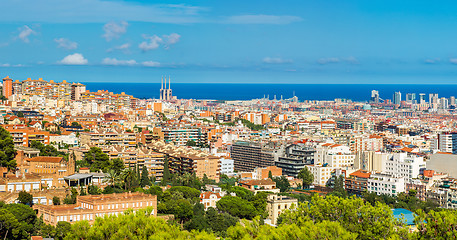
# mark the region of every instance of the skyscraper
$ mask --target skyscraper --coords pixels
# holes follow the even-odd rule
[[[406,96],[406,102],[411,103],[411,104],[416,103],[416,94],[414,93],[407,93]]]
[[[371,97],[370,102],[375,103],[379,103],[379,92],[376,90],[372,90],[371,93]]]
[[[430,108],[435,109],[439,108],[438,107],[438,102],[439,100],[438,95],[437,93],[433,94],[434,93],[430,94],[429,95],[429,100]]]
[[[426,94],[424,93],[420,93],[419,96],[419,103],[422,104],[426,103]]]
[[[13,94],[13,90],[12,86],[13,80],[7,76],[7,77],[3,79],[3,97],[4,95],[7,99],[8,98]]]
[[[401,92],[395,92],[393,98],[393,103],[397,105],[400,105],[401,103]]]

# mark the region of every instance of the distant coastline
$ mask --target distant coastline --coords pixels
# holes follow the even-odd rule
[[[248,83],[244,84],[234,83],[172,83],[173,94],[180,99],[202,99],[225,100],[246,100],[262,98],[265,96],[274,99],[274,94],[279,101],[282,95],[284,99],[293,97],[294,93],[298,97],[300,101],[307,100],[333,100],[336,98],[343,98],[361,102],[368,101],[370,97],[371,90],[378,90],[381,98],[387,99],[391,99],[395,91],[399,91],[403,94],[410,93],[423,93],[427,94],[427,99],[429,93],[438,93],[440,97],[444,97],[457,96],[457,84],[269,84],[255,84]],[[88,82],[83,82],[89,91],[104,90],[108,90],[115,93],[119,93],[123,92],[138,98],[159,98],[160,83],[130,83]]]

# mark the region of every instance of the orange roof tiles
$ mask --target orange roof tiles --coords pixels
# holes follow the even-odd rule
[[[41,156],[37,156],[39,157],[34,157],[27,160],[27,161],[34,162],[49,162],[58,163],[62,161],[64,159],[61,157],[57,157]]]

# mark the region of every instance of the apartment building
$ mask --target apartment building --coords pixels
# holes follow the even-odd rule
[[[29,147],[29,145],[32,141],[36,141],[40,142],[44,144],[49,144],[50,142],[50,136],[49,132],[45,131],[36,130],[36,129],[28,127],[24,127],[20,128],[6,128],[6,130],[11,134],[15,146],[22,146]]]
[[[291,144],[286,146],[283,154],[279,156],[277,162],[276,160],[274,165],[282,169],[282,174],[288,176],[297,177],[299,172],[307,165],[313,164],[314,160],[314,152],[315,152],[314,148],[302,145],[295,144]]]
[[[220,170],[221,166],[220,157],[215,156],[209,154],[205,152],[182,146],[176,146],[172,144],[168,144],[162,141],[156,141],[146,146],[152,150],[166,155],[168,160],[168,164],[169,168],[172,173],[180,174],[189,173],[195,173],[197,177],[202,178],[206,175],[209,179],[218,180],[220,177]]]
[[[310,171],[314,176],[314,180],[313,184],[321,186],[325,186],[332,176],[332,172],[337,169],[341,169],[345,170],[352,169],[354,163],[355,155],[351,152],[349,147],[340,145],[338,144],[326,143],[318,146],[314,155],[314,164],[307,166]]]
[[[271,224],[275,225],[277,224],[277,220],[280,214],[286,210],[292,210],[296,207],[298,206],[298,200],[295,198],[293,198],[285,196],[280,196],[272,194],[269,194],[267,198],[267,203],[266,210],[268,214],[268,218],[271,222]]]
[[[387,195],[396,196],[398,193],[405,192],[405,178],[403,177],[395,177],[387,174],[377,173],[373,173],[375,174],[371,174],[370,178],[368,179],[368,183],[367,188],[368,192],[373,192],[377,194],[378,195],[386,194]]]
[[[153,208],[152,214],[157,217],[157,196],[138,192],[130,193],[95,195],[77,196],[77,203],[73,205],[34,205],[34,207],[38,212],[37,216],[43,218],[44,223],[56,226],[59,221],[64,221],[72,223],[77,221],[86,220],[93,223],[97,217],[103,217],[107,215],[116,215],[123,214],[126,210],[131,209],[135,211],[142,208],[151,207]]]
[[[372,173],[362,170],[358,170],[354,172],[349,174],[345,179],[345,189],[350,193],[357,194],[355,195],[360,195],[364,192],[367,191],[368,183],[368,179],[370,178],[371,174]]]
[[[88,145],[101,147],[105,146],[114,145],[130,147],[134,147],[137,145],[136,138],[136,134],[132,132],[126,132],[122,130],[110,129],[96,129],[92,132],[84,132],[80,133],[80,143]]]
[[[264,144],[254,142],[238,141],[232,145],[231,152],[231,156],[234,161],[234,167],[236,171],[253,171],[257,167],[264,167],[276,165],[274,164],[276,154],[275,151],[268,147]]]
[[[391,157],[386,159],[383,163],[383,173],[385,173],[394,176],[403,177],[408,180],[416,178],[419,176],[421,169],[425,169],[426,163],[423,158],[424,157],[420,157],[413,155],[409,155],[406,153],[394,153]]]

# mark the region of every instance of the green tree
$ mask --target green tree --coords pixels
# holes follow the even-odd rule
[[[89,195],[99,195],[103,192],[102,191],[98,186],[94,185],[90,185],[87,187],[87,191]]]
[[[344,179],[343,175],[338,175],[340,176],[336,177],[334,188],[332,194],[336,195],[340,197],[347,197],[347,192],[344,187],[344,183],[345,179]]]
[[[169,164],[168,157],[169,156],[165,155],[164,160],[163,173],[162,184],[165,185],[170,181],[170,177]]]
[[[193,147],[197,146],[197,143],[193,140],[189,140],[186,142],[186,146],[190,146]]]
[[[276,184],[276,187],[280,189],[281,192],[285,192],[289,190],[290,186],[290,184],[288,180],[285,176],[279,176],[281,177],[276,177],[272,180],[274,180]]]
[[[84,154],[84,161],[83,165],[89,167],[92,172],[97,172],[104,169],[108,164],[109,162],[109,158],[107,154],[102,152],[101,148],[95,147],[91,147],[89,151],[88,152]]]
[[[142,187],[149,186],[151,185],[151,181],[150,180],[148,171],[146,166],[144,164],[142,170],[141,174],[141,178],[140,185]]]
[[[0,127],[0,165],[1,167],[5,167],[10,171],[14,171],[16,168],[16,163],[15,159],[14,159],[17,153],[15,149],[14,148],[14,143],[12,138],[9,132],[7,131],[2,127]]]
[[[19,222],[18,221],[13,214],[6,209],[1,208],[0,211],[0,233],[2,238],[5,239],[15,239],[19,237],[17,236],[20,236]]]
[[[68,222],[62,221],[61,221],[57,222],[54,238],[55,237],[56,239],[63,240],[71,231],[71,224]]]
[[[52,200],[53,201],[53,205],[60,205],[61,202],[59,197],[55,196],[54,196]]]
[[[29,206],[22,204],[6,204],[1,208],[6,210],[12,214],[17,220],[18,224],[14,231],[15,231],[17,237],[11,239],[28,239],[30,236],[30,234],[35,232],[35,226],[37,218],[34,210]]]
[[[17,113],[16,111],[16,116],[20,118],[24,118],[24,116],[23,112],[19,111]]]
[[[82,127],[81,124],[80,124],[77,122],[72,122],[71,125],[73,127]]]
[[[312,184],[314,180],[314,176],[313,175],[305,165],[305,167],[301,169],[298,175],[298,178],[303,180],[303,186],[306,186],[308,189],[311,184]]]
[[[222,197],[219,201],[217,201],[216,205],[219,210],[231,214],[229,215],[235,216],[241,218],[251,219],[255,217],[257,213],[256,209],[252,203],[248,201],[238,197],[228,196],[230,195]]]
[[[32,194],[29,193],[25,191],[20,191],[22,192],[19,192],[17,200],[20,201],[18,202],[26,205],[31,206],[32,206],[33,202],[33,198]]]
[[[273,180],[273,176],[271,170],[268,172],[268,178],[272,180]]]
[[[127,211],[126,214],[107,216],[103,218],[97,218],[91,226],[87,221],[80,221],[73,224],[69,233],[65,238],[69,240],[94,239],[203,239],[215,239],[214,235],[204,232],[193,231],[191,232],[181,230],[178,226],[168,224],[162,219],[151,216],[152,208],[149,208],[136,211],[134,214],[133,211]]]
[[[388,239],[396,236],[398,230],[404,225],[394,217],[390,207],[384,204],[377,202],[375,206],[356,197],[344,198],[329,195],[325,198],[315,195],[310,202],[306,202],[293,211],[284,211],[282,214],[282,224],[292,224],[307,221],[311,221],[315,224],[325,221],[337,222],[348,231],[357,234],[357,239]]]
[[[457,214],[455,210],[430,211],[427,215],[423,210],[418,210],[417,215],[414,221],[417,226],[418,231],[415,235],[417,239],[457,239]]]
[[[78,192],[75,188],[71,188],[71,192],[69,196],[68,194],[65,199],[63,201],[64,204],[76,204],[76,203]]]

